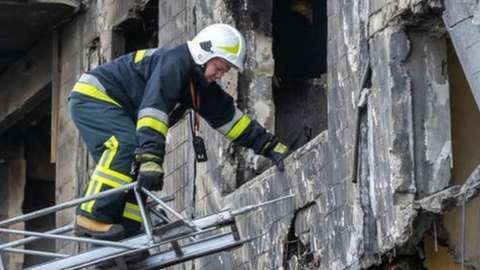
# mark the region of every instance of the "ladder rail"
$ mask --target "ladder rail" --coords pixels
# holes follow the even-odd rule
[[[23,245],[29,243],[42,239],[41,237],[33,236],[30,237],[10,242],[0,245],[0,252],[5,249],[8,248],[14,247],[19,245]],[[67,232],[72,230],[73,229],[73,225],[67,225],[63,227],[62,227],[52,230],[45,232],[47,233],[54,234]]]
[[[148,244],[148,238],[146,235],[140,236],[139,240],[125,240],[128,242],[134,242],[143,241],[145,247],[135,250],[113,250],[110,248],[103,248],[95,253],[106,253],[110,253],[83,261],[78,258],[71,258],[79,262],[74,264],[68,257],[69,265],[68,270],[73,270],[95,265],[99,263],[115,259],[144,250],[155,248],[177,241],[185,239],[191,239],[195,236],[212,232],[225,227],[230,227],[230,232],[226,233],[222,233],[201,239],[197,239],[181,247],[182,256],[178,256],[178,252],[174,248],[160,253],[154,254],[143,263],[139,263],[132,265],[133,269],[151,269],[159,267],[164,267],[202,256],[226,250],[240,246],[244,243],[252,240],[253,238],[242,240],[238,237],[239,232],[232,228],[232,222],[235,223],[234,217],[270,204],[286,199],[293,198],[293,194],[255,205],[243,207],[237,210],[223,210],[217,213],[198,218],[192,221],[195,227],[201,229],[184,235],[165,238],[153,245]],[[53,264],[36,268],[31,268],[31,270],[43,270],[52,269]],[[154,233],[162,233],[168,236],[168,231],[162,230],[162,225],[161,227],[154,229]],[[178,227],[173,227],[168,224],[163,227],[173,229]],[[88,254],[79,254],[88,258]],[[180,224],[188,225],[179,220]]]
[[[152,226],[150,218],[150,216],[147,216],[146,209],[145,209],[143,201],[139,192],[137,189],[133,189],[134,193],[140,212],[143,222],[145,232],[149,241],[149,244],[153,244],[154,240],[152,230]]]
[[[32,250],[27,249],[11,248],[7,248],[3,250],[4,252],[19,253],[28,255],[32,255],[45,257],[56,258],[66,258],[71,256],[71,255],[60,253],[48,252],[44,251]]]
[[[165,210],[169,212],[179,219],[183,221],[186,225],[197,231],[201,230],[190,220],[179,213],[169,206],[159,198],[152,192],[144,188],[142,188],[142,190],[146,195],[150,197],[154,200]]]
[[[43,233],[28,231],[9,229],[0,228],[0,232],[12,234],[25,235],[30,236],[34,236],[53,239],[65,240],[72,241],[89,243],[98,245],[102,245],[120,248],[129,249],[136,249],[140,247],[140,246],[124,244],[116,242],[111,241],[94,239],[90,238],[82,237],[70,236],[51,234],[47,233]]]
[[[143,263],[137,264],[140,269],[149,269],[166,266],[240,246],[251,239],[242,240],[238,231],[234,225],[236,216],[255,210],[263,206],[294,196],[293,194],[255,205],[246,206],[235,210],[225,209],[213,214],[191,220],[167,205],[164,200],[149,190],[140,187],[136,182],[130,184],[82,198],[76,199],[57,205],[9,219],[0,221],[0,233],[25,235],[30,237],[23,239],[9,242],[0,245],[0,254],[7,252],[12,252],[49,257],[56,259],[28,269],[38,270],[49,269],[77,269],[97,264],[104,261],[113,260],[117,262],[124,261],[123,256],[147,250],[154,254]],[[2,227],[32,219],[75,206],[88,201],[109,196],[126,190],[133,190],[144,224],[145,234],[118,242],[66,235],[61,234],[73,230],[73,225],[69,225],[42,233],[22,230],[8,229]],[[70,255],[60,253],[14,248],[12,247],[36,241],[43,238],[68,241],[83,242],[103,246],[82,253]],[[171,220],[167,217],[161,219],[172,221],[164,225],[153,227],[151,222],[152,208],[152,202],[179,220]],[[151,203],[146,203],[142,199],[141,192],[151,199]],[[160,246],[169,244],[172,248],[166,251],[160,250]],[[215,231],[219,231],[204,238],[196,238],[202,234],[211,233]],[[223,233],[222,228],[230,227],[229,232]],[[5,269],[0,256],[0,270]]]
[[[76,199],[53,206],[36,211],[6,220],[0,221],[0,227],[3,227],[21,222],[22,222],[36,218],[49,214],[62,210],[76,206],[82,203],[90,201],[96,199],[105,197],[134,188],[137,186],[137,182],[129,184],[114,189],[110,189],[96,194],[81,198]]]
[[[197,232],[193,232],[189,234],[166,239],[153,245],[149,245],[146,235],[142,235],[121,241],[128,244],[141,246],[142,247],[135,250],[128,250],[111,247],[104,247],[93,250],[90,250],[71,257],[60,260],[49,262],[39,265],[33,266],[27,269],[44,270],[57,269],[61,266],[67,269],[82,269],[86,264],[91,265],[110,260],[120,257],[138,252],[142,250],[145,250],[161,246],[169,243],[174,240],[180,240],[185,239],[191,236],[208,233],[218,229],[216,228],[211,228]]]
[[[144,261],[132,265],[129,269],[136,270],[143,270],[163,268],[200,257],[205,256],[239,247],[245,243],[251,241],[250,238],[243,240],[235,240],[233,235],[229,232],[224,234],[216,235],[208,238],[202,239],[197,242],[187,244],[182,249],[184,253],[182,257],[177,257],[174,250],[169,250],[156,255],[154,255]]]
[[[191,237],[200,235],[215,231],[218,228],[211,228],[197,232],[193,232],[189,234],[171,238],[166,239],[149,246],[136,250],[130,250],[124,251],[92,261],[84,264],[69,268],[64,270],[72,270],[81,269],[85,267],[92,266],[96,265],[96,264],[115,259],[119,257],[127,256],[143,250],[146,250],[154,248],[158,248],[162,246],[162,245],[166,245],[173,241],[178,241],[190,238]]]

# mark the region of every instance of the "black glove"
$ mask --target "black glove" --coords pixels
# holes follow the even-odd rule
[[[155,155],[146,153],[142,154],[136,155],[136,161],[138,162],[139,166],[137,181],[138,181],[138,188],[144,187],[145,188],[152,191],[158,191],[163,189],[163,183],[164,171],[161,164],[162,162],[160,158]]]
[[[288,156],[289,152],[289,150],[287,146],[279,142],[278,139],[274,138],[274,139],[266,144],[263,149],[262,154],[266,157],[273,161],[274,163],[277,167],[279,171],[283,172],[284,170],[284,165],[283,160]]]

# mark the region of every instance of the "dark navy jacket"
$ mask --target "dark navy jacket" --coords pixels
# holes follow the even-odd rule
[[[208,84],[204,77],[202,68],[194,62],[185,43],[172,49],[166,49],[162,48],[137,51],[120,57],[108,63],[99,66],[87,73],[98,79],[105,89],[107,95],[121,105],[132,117],[137,124],[137,134],[139,146],[136,153],[151,153],[163,158],[164,155],[166,128],[175,124],[187,109],[192,108],[192,101],[189,86],[191,79],[200,97],[200,103],[199,114],[214,128],[218,130],[234,142],[246,147],[252,148],[257,154],[261,152],[264,146],[273,139],[273,135],[268,132],[257,122],[251,119],[236,108],[232,97],[225,92],[216,82]],[[71,93],[75,95],[80,93]]]

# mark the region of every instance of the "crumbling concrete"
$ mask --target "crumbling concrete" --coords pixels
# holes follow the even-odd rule
[[[238,227],[242,237],[256,237],[253,241],[234,251],[198,259],[172,269],[360,269],[380,265],[408,269],[421,264],[418,248],[425,231],[429,230],[434,214],[442,214],[462,189],[458,187],[447,188],[451,183],[452,149],[449,80],[446,70],[447,54],[445,31],[441,23],[442,1],[434,0],[369,1],[357,0],[327,0],[328,34],[325,66],[319,67],[319,74],[325,74],[326,80],[321,82],[322,91],[307,96],[316,101],[305,100],[304,118],[319,105],[329,104],[322,114],[306,121],[317,125],[315,135],[286,159],[286,172],[280,173],[263,158],[256,156],[249,150],[239,149],[202,121],[200,133],[206,140],[209,162],[198,164],[193,163],[188,117],[169,130],[165,167],[166,172],[164,193],[175,194],[174,208],[188,216],[201,216],[225,207],[239,207],[294,193],[295,198],[240,217]],[[271,1],[158,0],[158,46],[172,46],[186,41],[206,25],[216,22],[229,23],[239,28],[248,40],[247,70],[242,74],[231,72],[220,82],[242,109],[269,129],[281,135],[282,131],[275,126],[277,116],[290,112],[276,109],[274,88],[275,60],[273,56],[274,41],[271,18],[275,7]],[[58,28],[55,42],[60,45],[57,53],[58,97],[56,101],[58,117],[56,201],[60,203],[81,195],[93,164],[67,113],[66,98],[80,74],[124,52],[126,39],[121,29],[148,1],[93,1],[84,1],[83,10]],[[352,173],[355,105],[360,91],[360,76],[365,68],[371,70],[365,114],[361,116],[359,183],[350,183]],[[455,208],[451,211],[453,218],[444,221],[444,227],[450,234],[450,244],[457,257],[461,246],[459,224],[452,224],[463,213]],[[319,20],[313,1],[292,1],[292,7],[309,21]],[[57,215],[57,226],[71,223],[73,211]],[[475,245],[468,243],[467,262],[475,266]],[[72,244],[63,244],[57,248],[66,253],[83,248]],[[475,207],[470,208],[467,216],[474,216]],[[288,115],[287,121],[295,120],[295,115]],[[467,229],[467,238],[474,228]],[[314,12],[304,8],[313,6]]]
[[[393,20],[394,15],[426,16],[428,12],[439,7],[436,2],[422,1],[396,6],[378,1],[372,7],[360,2],[329,1],[329,29],[344,29],[340,32],[330,31],[328,51],[328,131],[309,143],[287,160],[287,173],[279,174],[272,168],[223,198],[215,193],[217,180],[202,176],[202,189],[213,190],[196,203],[197,212],[203,213],[227,206],[247,203],[282,195],[290,191],[298,194],[295,203],[288,206],[289,211],[268,209],[244,218],[240,223],[241,234],[251,236],[261,233],[261,237],[232,255],[226,254],[220,258],[200,259],[195,262],[196,268],[213,269],[225,267],[222,261],[232,263],[232,269],[295,267],[302,265],[314,265],[320,269],[356,269],[378,263],[384,253],[401,247],[410,240],[417,211],[413,206],[416,197],[441,190],[449,184],[451,156],[449,122],[448,80],[442,69],[442,63],[446,57],[445,39],[439,38],[437,29],[422,33],[411,32],[406,28],[412,26],[412,20]],[[368,113],[363,125],[366,132],[363,140],[362,178],[360,186],[350,185],[351,152],[353,108],[351,97],[357,93],[362,58],[370,56],[372,72],[371,93],[368,98]],[[390,23],[372,29],[371,23],[381,16]],[[370,51],[360,50],[361,39],[369,39]],[[291,241],[296,241],[297,251],[293,253]],[[428,70],[425,74],[415,70]],[[282,254],[281,261],[277,254]]]
[[[477,167],[463,185],[455,185],[415,202],[417,208],[421,209],[425,211],[437,214],[441,214],[446,211],[450,210],[453,206],[457,206],[472,199],[477,195],[480,188],[480,167]]]

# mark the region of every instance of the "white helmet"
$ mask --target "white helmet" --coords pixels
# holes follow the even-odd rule
[[[242,72],[246,54],[246,43],[242,34],[235,28],[229,25],[223,24],[213,24],[205,28],[198,33],[193,40],[187,42],[189,50],[196,64],[201,65],[205,64],[206,62],[215,57],[220,57],[228,62],[240,71]]]

